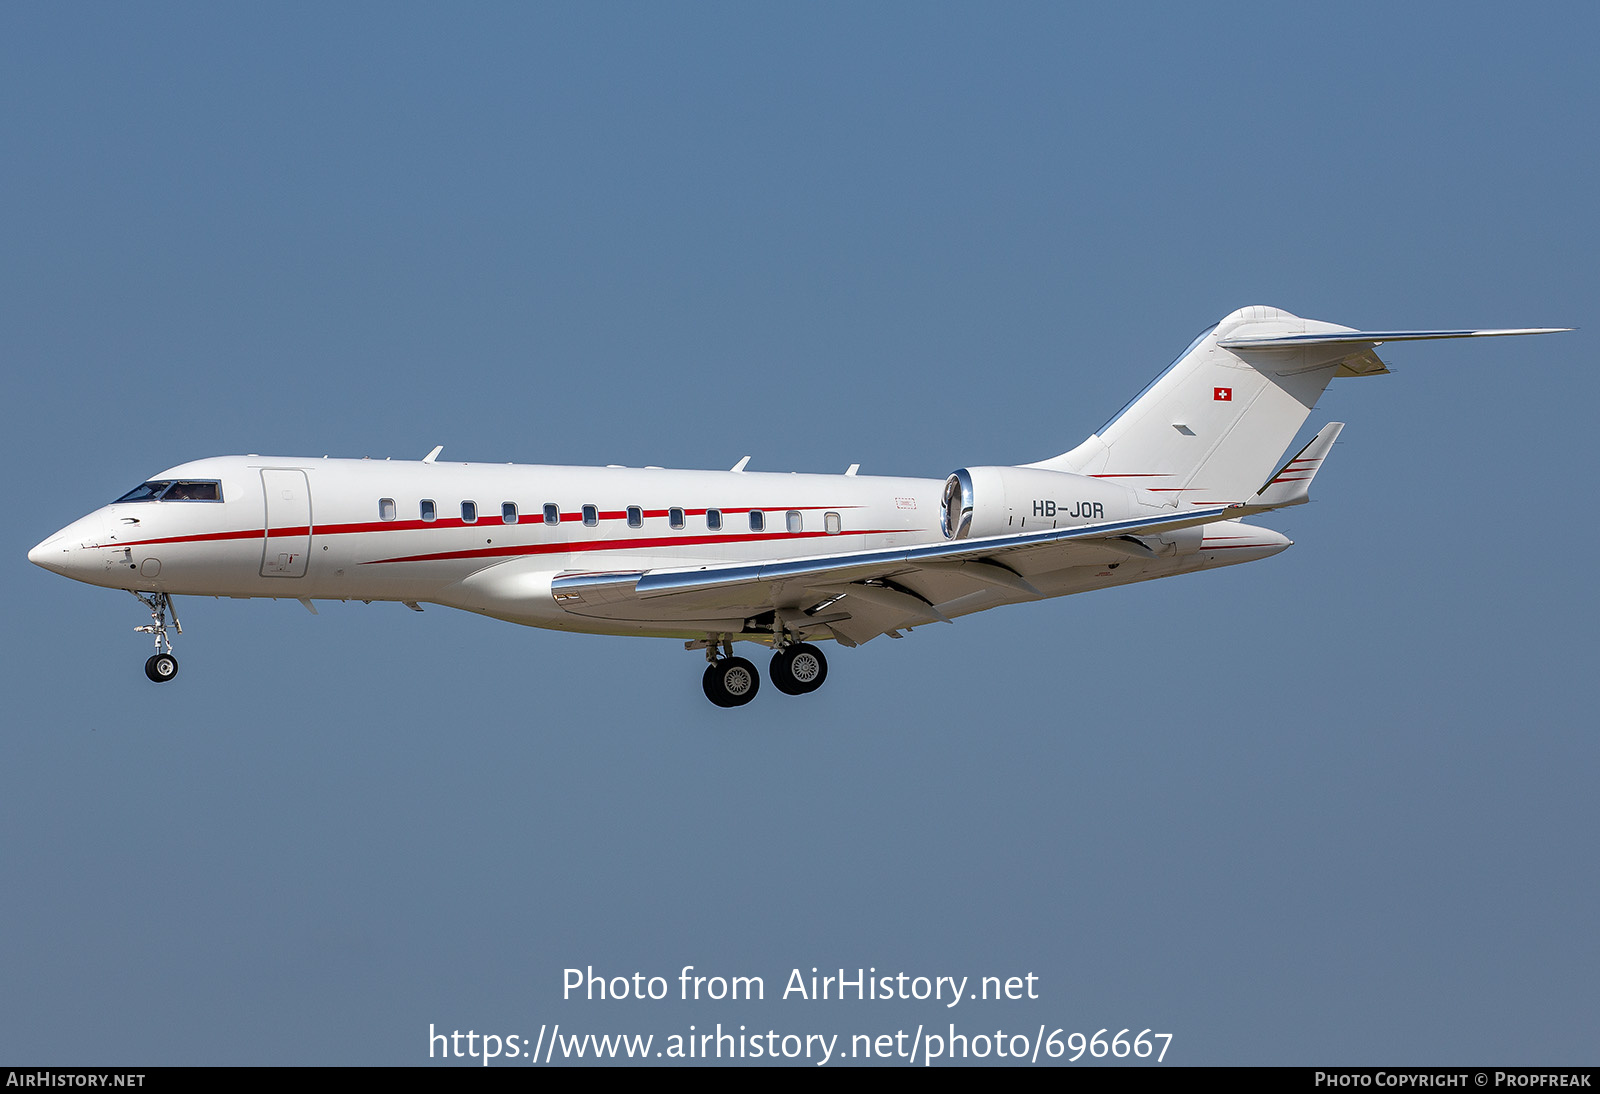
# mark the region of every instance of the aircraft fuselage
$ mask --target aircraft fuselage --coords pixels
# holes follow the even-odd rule
[[[432,602],[535,626],[606,633],[695,636],[706,627],[587,617],[562,608],[549,591],[549,579],[560,574],[723,566],[945,542],[940,506],[944,480],[868,476],[405,461],[230,456],[184,463],[153,476],[151,483],[215,483],[217,499],[122,500],[94,511],[45,540],[28,557],[48,569],[93,585],[169,595]],[[1264,528],[1228,540],[1222,524],[1206,530],[1218,549],[1140,563],[1114,553],[1065,573],[1029,577],[1049,596],[1275,554],[1289,542]],[[1135,491],[1080,478],[1102,500],[1062,502],[1023,499],[1014,506],[1017,531],[1063,527],[1146,511]],[[491,587],[471,579],[492,569],[498,581]],[[1125,512],[1106,511],[1118,496]],[[998,592],[974,610],[999,603]]]

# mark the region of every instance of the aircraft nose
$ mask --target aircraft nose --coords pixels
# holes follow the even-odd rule
[[[76,545],[68,540],[61,531],[32,548],[28,553],[28,560],[36,565],[59,574],[65,574],[70,554]]]
[[[94,553],[84,550],[86,545],[97,543],[101,540],[104,528],[104,514],[96,512],[72,522],[32,548],[28,554],[29,561],[52,572],[83,581],[88,574],[103,571],[103,560],[89,557]]]

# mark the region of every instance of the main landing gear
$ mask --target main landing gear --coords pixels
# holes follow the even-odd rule
[[[151,681],[159,683],[169,681],[178,673],[178,662],[172,654],[172,643],[169,637],[167,615],[171,614],[171,626],[179,635],[183,632],[171,599],[167,594],[158,592],[147,595],[134,591],[135,596],[150,609],[153,623],[135,628],[136,632],[154,634],[156,652],[145,662],[145,673]]]
[[[719,643],[715,635],[705,640],[689,644],[690,648],[704,648],[709,662],[703,676],[703,689],[708,699],[717,706],[728,708],[745,705],[755,697],[760,687],[760,674],[751,661],[732,655],[732,640],[724,636]],[[769,665],[769,678],[778,690],[789,695],[806,694],[819,688],[826,679],[827,663],[821,650],[807,643],[793,643],[776,650]]]
[[[759,690],[760,676],[753,663],[741,657],[729,657],[717,658],[709,664],[703,676],[703,688],[709,700],[720,707],[732,707],[741,706],[751,701]]]
[[[826,679],[827,665],[825,657],[817,647],[804,643],[799,643],[782,648],[775,652],[769,666],[769,675],[775,687],[782,692],[789,695],[807,694],[819,688]]]

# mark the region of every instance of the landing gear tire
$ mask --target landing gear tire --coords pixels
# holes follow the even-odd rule
[[[759,688],[760,679],[758,671],[750,661],[741,657],[724,657],[708,665],[703,677],[703,689],[708,699],[717,706],[728,708],[745,705],[754,698]]]
[[[145,666],[145,673],[150,680],[157,683],[166,682],[174,678],[178,670],[178,662],[171,654],[156,654],[147,659]]]
[[[826,679],[827,665],[825,657],[817,647],[805,643],[801,643],[784,648],[773,655],[769,668],[769,675],[775,687],[784,693],[790,695],[806,694],[819,688]]]

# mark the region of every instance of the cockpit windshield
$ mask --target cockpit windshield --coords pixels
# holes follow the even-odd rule
[[[221,501],[220,481],[212,480],[184,480],[180,481],[161,480],[146,482],[116,500],[113,504],[152,501]]]
[[[176,481],[161,496],[159,500],[166,501],[220,501],[220,483],[213,481]]]

